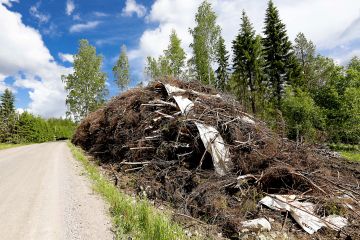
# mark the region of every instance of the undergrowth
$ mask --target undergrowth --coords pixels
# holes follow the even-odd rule
[[[93,183],[94,190],[101,194],[105,200],[109,203],[111,216],[115,227],[116,239],[128,239],[151,240],[167,240],[188,239],[180,226],[171,221],[168,214],[161,212],[150,204],[147,200],[141,199],[135,199],[119,191],[114,185],[104,178],[102,176],[96,166],[89,161],[82,150],[76,147],[69,141],[67,141],[73,155],[77,160],[81,162]]]
[[[360,162],[360,151],[340,151],[340,152],[342,156],[343,157],[351,161],[353,161]]]

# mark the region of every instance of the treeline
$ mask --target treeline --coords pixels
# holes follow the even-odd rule
[[[0,109],[0,143],[37,143],[71,138],[76,126],[71,120],[65,119],[56,119],[54,118],[46,120],[40,117],[27,112],[24,112],[20,114],[15,111],[15,98],[12,92],[7,88],[1,96]]]
[[[144,72],[149,79],[154,79],[171,76],[185,81],[197,80],[215,87],[220,90],[233,93],[247,111],[263,119],[280,132],[299,142],[310,141],[359,144],[360,140],[360,58],[354,57],[347,66],[339,66],[333,59],[317,54],[315,45],[300,32],[293,43],[289,40],[286,29],[280,18],[278,10],[272,1],[268,2],[264,20],[264,30],[261,35],[256,33],[244,10],[239,23],[240,28],[232,44],[232,58],[230,64],[230,56],[221,33],[221,28],[217,23],[217,17],[209,2],[204,1],[199,7],[195,17],[196,26],[189,30],[193,40],[190,46],[192,54],[189,58],[181,47],[181,42],[174,29],[171,34],[169,45],[158,58],[148,56]],[[107,90],[105,85],[106,74],[101,71],[102,57],[96,54],[96,49],[85,40],[81,40],[79,50],[74,59],[74,73],[62,77],[67,89],[68,115],[79,121],[104,103]],[[123,90],[130,84],[129,63],[125,46],[122,46],[120,55],[113,69],[116,85]]]
[[[151,79],[171,76],[187,80],[199,80],[206,84],[212,85],[220,90],[232,92],[247,110],[269,122],[275,128],[282,129],[285,121],[286,133],[289,138],[299,141],[326,141],[359,144],[360,140],[360,58],[354,57],[345,68],[335,63],[333,59],[317,54],[315,45],[305,37],[304,33],[299,33],[293,44],[288,38],[285,26],[280,19],[279,12],[273,2],[269,0],[265,15],[263,36],[256,33],[250,21],[244,10],[239,23],[240,27],[238,33],[232,43],[232,65],[229,64],[229,54],[226,49],[224,40],[221,35],[221,28],[216,22],[217,17],[210,3],[204,1],[199,7],[195,16],[196,26],[189,31],[193,37],[192,50],[192,56],[186,63],[186,55],[180,45],[181,41],[176,34],[175,30],[171,33],[169,46],[159,58],[148,57],[145,72]]]

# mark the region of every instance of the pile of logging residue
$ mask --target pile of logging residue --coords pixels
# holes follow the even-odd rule
[[[111,100],[107,105],[92,113],[81,122],[73,138],[73,143],[79,146],[100,161],[102,167],[113,173],[117,180],[115,184],[127,191],[133,191],[154,201],[172,207],[178,215],[177,219],[185,218],[198,220],[198,224],[207,223],[216,233],[215,238],[239,239],[245,236],[249,237],[254,232],[286,232],[295,238],[308,239],[327,239],[333,238],[348,239],[360,239],[360,189],[359,185],[360,165],[343,160],[335,155],[308,145],[299,145],[274,133],[261,121],[244,112],[240,104],[228,96],[219,94],[213,89],[196,82],[185,82],[170,79],[151,82],[148,86],[132,89]]]

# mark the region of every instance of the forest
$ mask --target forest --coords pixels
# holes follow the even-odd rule
[[[7,88],[1,96],[0,113],[0,117],[2,120],[0,123],[0,143],[12,143],[16,144],[33,143],[39,143],[43,142],[67,139],[71,138],[76,126],[74,122],[68,119],[61,119],[51,118],[46,120],[40,116],[36,116],[28,112],[18,113],[15,109],[15,98],[12,92]]]
[[[273,2],[269,1],[265,14],[263,32],[256,33],[247,14],[243,10],[237,34],[231,43],[231,53],[226,47],[221,28],[216,22],[217,16],[209,2],[204,1],[199,7],[195,17],[195,27],[188,30],[194,40],[189,46],[192,51],[191,56],[187,56],[181,45],[181,41],[174,28],[171,34],[168,46],[158,58],[147,56],[144,72],[144,80],[140,84],[163,78],[175,78],[184,81],[196,80],[212,86],[225,93],[232,94],[241,103],[245,110],[266,122],[276,131],[299,143],[341,143],[355,145],[360,143],[360,58],[355,56],[344,65],[340,65],[331,58],[318,54],[316,47],[303,33],[299,33],[293,42],[288,37],[285,24],[282,22],[279,11]],[[100,107],[108,100],[108,90],[106,84],[107,75],[102,70],[102,57],[86,39],[80,40],[78,53],[74,57],[74,72],[62,77],[67,93],[66,103],[68,108],[67,115],[70,120],[56,119],[45,120],[26,112],[21,114],[15,113],[13,94],[8,90],[3,93],[1,104],[1,118],[0,142],[37,142],[70,137],[74,127],[73,121],[78,123],[86,116]],[[113,68],[114,79],[121,92],[128,89],[130,83],[134,83],[130,77],[130,69],[126,46],[123,45],[118,59]],[[85,91],[83,86],[87,86]]]
[[[174,28],[171,34],[168,47],[159,58],[148,56],[144,72],[148,81],[169,77],[180,79],[184,81],[196,80],[214,87],[221,91],[232,94],[238,99],[247,112],[251,113],[267,122],[271,127],[299,143],[304,142],[359,144],[360,140],[360,58],[355,56],[345,65],[340,65],[330,58],[318,54],[315,45],[303,33],[299,33],[293,43],[289,40],[285,24],[281,22],[280,14],[273,2],[269,1],[264,20],[264,30],[262,34],[256,33],[249,18],[244,10],[240,20],[238,33],[231,43],[232,60],[221,33],[221,28],[216,22],[217,17],[210,3],[204,1],[199,7],[195,17],[196,26],[189,30],[194,39],[191,45],[192,55],[187,57]],[[96,49],[86,40],[80,40],[79,54],[75,55],[74,73],[63,77],[68,93],[67,103],[69,112],[77,122],[96,109],[105,102],[107,91],[105,84],[106,74],[101,71],[102,57],[96,54]],[[113,69],[114,78],[120,90],[126,89],[131,81],[126,46],[122,46],[120,55]],[[79,89],[85,84],[92,86],[88,92],[79,93]],[[91,94],[98,97],[90,98]],[[89,73],[84,76],[83,71]]]

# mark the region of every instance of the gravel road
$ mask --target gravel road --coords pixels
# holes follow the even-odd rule
[[[72,156],[70,151],[65,142],[54,142],[50,143],[37,144],[4,150],[0,150],[0,239],[13,240],[52,240],[63,239],[106,240],[114,239],[111,230],[111,221],[108,215],[108,208],[101,198],[94,193],[81,165]]]

